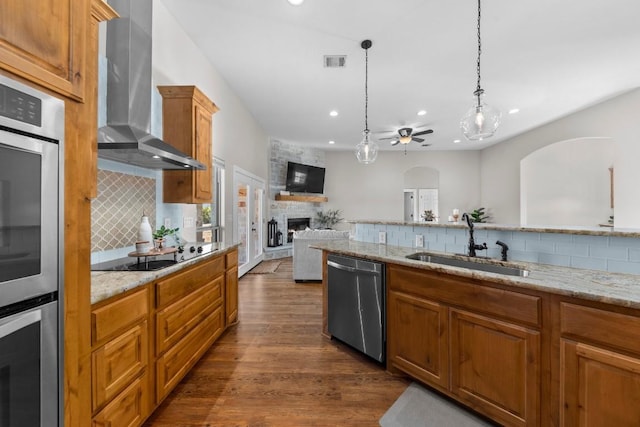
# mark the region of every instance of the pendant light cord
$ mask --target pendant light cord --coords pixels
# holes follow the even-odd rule
[[[481,0],[478,0],[478,9],[477,32],[478,45],[477,68],[477,87],[474,93],[477,97],[478,103],[478,107],[480,104],[480,97],[484,91],[481,87],[481,55],[482,51],[481,46]]]
[[[369,47],[365,48],[365,131],[368,131],[368,77],[368,48]]]

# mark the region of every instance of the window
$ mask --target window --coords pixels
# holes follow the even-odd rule
[[[225,167],[224,160],[214,157],[212,174],[213,184],[213,203],[197,205],[197,224],[196,237],[199,242],[218,242],[224,240],[224,191],[225,187],[224,183]]]

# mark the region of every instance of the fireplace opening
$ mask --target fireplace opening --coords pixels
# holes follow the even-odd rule
[[[310,222],[311,218],[307,217],[308,218],[287,218],[287,243],[291,243],[293,240],[293,235],[294,231],[303,230],[310,226]]]

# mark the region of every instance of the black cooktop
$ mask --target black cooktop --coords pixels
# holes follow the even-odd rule
[[[208,243],[197,242],[188,244],[178,247],[178,251],[170,254],[152,256],[132,257],[121,258],[91,265],[91,271],[150,271],[159,270],[196,257],[215,251],[214,244]]]

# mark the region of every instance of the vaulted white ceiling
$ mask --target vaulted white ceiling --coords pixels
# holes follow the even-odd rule
[[[640,87],[640,2],[636,0],[482,0],[482,84],[487,102],[503,111],[503,121],[495,136],[478,143],[464,140],[459,128],[460,119],[470,107],[476,84],[477,28],[477,4],[476,0],[307,0],[300,6],[292,6],[285,0],[161,0],[238,95],[271,138],[329,149],[353,149],[362,137],[364,126],[364,51],[359,44],[366,38],[374,42],[369,52],[369,128],[379,137],[385,137],[404,125],[435,130],[424,139],[433,145],[426,149],[413,142],[408,148],[418,150],[478,149],[496,143],[613,96]],[[345,69],[324,68],[323,55],[347,55]],[[402,150],[384,141],[380,142],[381,149]],[[329,117],[331,109],[339,112],[338,117]],[[428,111],[424,117],[416,114],[422,109]],[[507,114],[516,107],[520,113]]]

